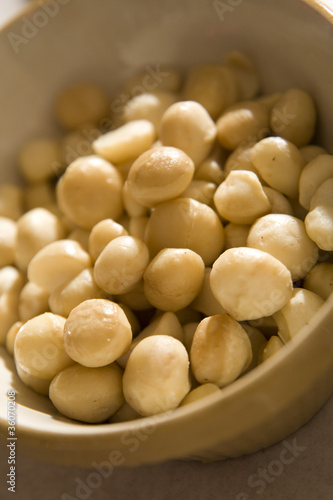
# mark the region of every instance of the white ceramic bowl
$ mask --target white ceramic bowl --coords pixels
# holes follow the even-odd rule
[[[0,33],[1,181],[17,179],[15,160],[19,148],[26,139],[55,132],[50,116],[50,107],[55,94],[62,87],[72,82],[87,79],[102,83],[115,93],[123,80],[137,68],[148,65],[158,77],[165,63],[185,68],[199,62],[220,61],[227,51],[238,49],[248,54],[258,67],[264,91],[271,92],[297,86],[308,90],[315,98],[319,114],[318,141],[332,153],[333,81],[333,17],[324,6],[311,1],[291,0],[219,0],[163,0],[147,1],[123,0],[119,2],[80,0],[54,0],[48,4],[33,3],[25,12]],[[11,387],[17,392],[17,434],[21,450],[54,462],[89,466],[92,461],[108,460],[129,465],[151,463],[172,458],[191,458],[213,460],[250,453],[283,439],[310,419],[321,407],[333,391],[333,355],[332,342],[333,300],[332,295],[311,323],[291,342],[265,363],[221,391],[200,402],[180,408],[169,414],[120,424],[86,425],[68,420],[57,413],[48,399],[37,394],[22,384],[16,375],[12,358],[2,348],[0,362],[1,398],[1,432],[7,435],[6,391]]]

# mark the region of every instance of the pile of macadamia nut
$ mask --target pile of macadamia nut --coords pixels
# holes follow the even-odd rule
[[[200,64],[183,75],[174,67],[163,67],[155,81],[148,66],[134,75],[113,99],[98,84],[78,83],[62,90],[54,101],[53,115],[62,131],[59,137],[33,139],[23,145],[17,159],[25,185],[3,184],[0,189],[0,341],[14,357],[17,373],[23,382],[38,393],[49,396],[58,411],[67,417],[89,423],[117,422],[173,410],[223,388],[276,353],[306,325],[331,293],[333,285],[333,263],[329,262],[333,244],[333,157],[313,141],[317,120],[315,103],[307,91],[294,87],[268,96],[261,93],[257,72],[248,57],[236,52],[228,54],[222,64]]]

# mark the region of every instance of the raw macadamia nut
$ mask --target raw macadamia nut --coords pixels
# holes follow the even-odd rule
[[[191,181],[187,188],[183,192],[181,196],[187,198],[191,198],[201,203],[207,204],[209,206],[213,206],[213,200],[217,185],[213,183],[203,180],[198,180],[196,179]]]
[[[60,179],[57,185],[57,200],[60,208],[70,221],[82,228],[86,229],[90,229],[101,220],[109,218],[115,219],[119,218],[123,210],[122,199],[122,190],[123,182],[121,177],[115,167],[105,160],[96,156],[89,156],[76,159],[67,169],[64,174]]]
[[[19,294],[23,287],[25,283],[25,278],[22,272],[17,269],[16,267],[12,266],[5,266],[0,269],[0,295],[4,293],[11,292]]]
[[[92,229],[89,236],[88,246],[89,252],[95,262],[102,251],[110,241],[120,236],[125,236],[128,234],[124,227],[120,224],[111,219],[104,219],[96,224]]]
[[[69,357],[65,351],[63,343],[63,331],[66,318],[47,312],[29,320],[21,327],[16,336],[14,347],[15,363],[25,371],[32,376],[46,380],[51,381],[54,376],[62,370],[73,364],[73,360]]]
[[[314,266],[306,277],[304,283],[304,288],[309,290],[315,293],[320,296],[323,300],[327,300],[333,290],[333,264],[328,262],[320,262]]]
[[[4,345],[9,328],[16,322],[19,321],[18,309],[18,305],[19,297],[18,293],[12,292],[5,292],[0,295],[0,345]]]
[[[142,120],[133,120],[120,127],[101,136],[93,142],[93,148],[96,154],[115,164],[126,162],[136,158],[151,147],[156,137],[156,134],[154,126],[150,121],[141,119]]]
[[[139,239],[144,240],[146,228],[149,218],[150,217],[141,216],[143,217],[131,217],[129,223],[129,234],[134,237]]]
[[[50,243],[61,239],[65,237],[65,230],[63,225],[59,218],[48,210],[44,208],[34,208],[21,216],[17,222],[17,235],[16,264],[21,270],[26,271],[30,262],[37,252]]]
[[[27,321],[32,318],[41,314],[49,311],[49,292],[43,288],[36,284],[32,282],[27,282],[22,289],[19,297],[19,301],[18,308],[20,320],[23,322]]]
[[[137,285],[128,292],[115,297],[115,299],[119,300],[128,307],[135,311],[146,311],[152,309],[152,305],[148,300],[144,292],[144,282],[142,278]]]
[[[64,326],[64,333],[63,340],[65,349],[68,355],[75,361],[87,367],[96,367],[108,365],[127,352],[130,346],[132,339],[132,332],[130,324],[122,308],[116,303],[106,299],[91,299],[82,302],[71,311]]]
[[[58,287],[77,276],[84,269],[91,267],[91,259],[88,253],[83,250],[80,244],[72,240],[58,240],[42,248],[33,258],[29,264],[27,272],[29,280],[40,286],[50,293]]]
[[[206,265],[210,265],[220,254],[222,250],[224,242],[224,232],[222,224],[218,216],[214,210],[206,205],[190,198],[177,198],[177,199],[162,203],[155,208],[151,215],[147,224],[145,239],[147,245],[152,256],[155,256],[158,252],[164,248],[188,248],[199,254],[202,258]]]
[[[180,88],[182,81],[181,74],[179,70],[173,67],[163,65],[161,68],[161,64],[156,64],[155,67],[149,65],[144,68],[140,69],[127,79],[124,85],[123,91],[132,95],[139,95],[143,93],[157,90],[160,91],[177,92]]]
[[[91,299],[106,298],[107,294],[98,287],[93,277],[93,268],[85,269],[71,280],[58,287],[50,294],[48,302],[51,312],[67,317],[74,308],[84,301]]]
[[[15,259],[15,254],[17,246],[17,223],[13,220],[9,218],[0,216],[0,267],[8,266],[14,263]]]
[[[225,313],[225,311],[221,305],[217,300],[214,295],[211,289],[210,280],[211,268],[205,268],[203,283],[199,293],[191,304],[191,308],[204,314],[208,316]]]
[[[90,423],[100,423],[105,421],[113,415],[122,405],[124,401],[122,390],[122,375],[121,368],[115,363],[104,367],[90,368],[78,365],[75,365],[62,371],[52,380],[49,391],[49,396],[56,409],[67,417],[72,419]]]
[[[296,146],[290,142],[280,137],[269,137],[263,139],[253,146],[251,153],[251,161],[262,177],[268,185],[286,195],[295,198],[298,196],[298,185],[302,169],[305,165],[305,161],[302,155]]]
[[[15,340],[17,333],[23,324],[24,323],[20,321],[16,321],[10,328],[7,333],[6,338],[5,345],[8,352],[13,356],[14,354],[14,346]]]
[[[200,400],[211,394],[218,393],[220,392],[220,389],[216,384],[212,383],[206,383],[201,385],[200,385],[194,389],[189,392],[182,401],[180,405],[181,406],[183,406]]]
[[[314,242],[308,237],[303,221],[295,217],[284,214],[268,214],[258,219],[252,226],[249,232],[247,240],[247,246],[261,250],[268,253],[282,262],[287,267],[291,274],[294,281],[303,278],[315,264],[318,258],[318,248]]]
[[[259,90],[259,80],[257,72],[251,60],[242,53],[237,51],[233,51],[228,53],[225,60],[226,66],[232,70],[235,76],[238,90],[239,96],[241,100],[246,99],[251,99],[256,96]]]
[[[190,354],[191,367],[196,380],[202,384],[210,382],[215,384],[221,388],[229,384],[233,381],[245,370],[252,360],[252,353],[250,340],[246,332],[238,322],[227,314],[220,314],[204,318],[199,324],[194,335],[191,347]]]
[[[271,205],[256,174],[249,171],[239,170],[235,170],[230,172],[225,181],[220,184],[214,195],[214,202],[217,210],[220,216],[235,224],[252,224],[257,218],[270,212]]]
[[[143,119],[150,121],[157,130],[164,112],[177,100],[174,93],[158,90],[137,95],[131,98],[126,104],[123,111],[123,117],[126,122]]]
[[[36,139],[25,144],[21,149],[18,160],[20,170],[23,176],[28,182],[33,183],[44,181],[53,177],[54,177],[57,172],[57,167],[60,162],[60,153],[58,141],[51,139]]]
[[[295,288],[289,301],[278,311],[272,315],[277,324],[279,329],[278,334],[282,341],[286,343],[292,338],[301,330],[303,326],[308,325],[311,319],[324,303],[323,299],[315,293],[305,289],[299,288]]]
[[[310,210],[310,205],[311,199],[321,184],[325,181],[333,176],[333,155],[323,154],[325,155],[320,154],[307,164],[302,171],[299,181],[299,202],[306,210]]]
[[[242,323],[242,326],[246,332],[249,338],[251,343],[252,355],[252,360],[248,367],[243,371],[242,375],[243,375],[257,366],[261,363],[262,359],[262,352],[267,343],[266,338],[262,332],[258,329],[246,323]]]
[[[293,215],[293,209],[291,204],[287,197],[275,189],[268,186],[263,186],[263,190],[267,197],[271,205],[271,213]]]
[[[285,305],[292,295],[292,281],[290,271],[277,259],[266,252],[256,249],[244,247],[227,249],[213,264],[210,279],[212,292],[228,314],[239,321],[255,319],[271,315]]]
[[[217,119],[226,107],[236,102],[238,95],[238,90],[236,78],[232,70],[227,67],[220,64],[202,64],[190,69],[187,75],[184,86],[183,95],[185,101],[195,101],[201,104],[211,116],[213,120]]]
[[[263,348],[262,355],[262,362],[266,361],[266,360],[272,356],[284,346],[284,344],[281,339],[277,336],[273,335],[267,342],[265,347]]]
[[[267,108],[261,103],[253,101],[241,101],[226,109],[216,123],[217,131],[217,139],[222,146],[228,150],[233,150],[242,145],[250,144],[268,135],[269,131],[269,114]]]
[[[226,161],[224,165],[224,169],[225,177],[233,170],[245,170],[254,172],[258,177],[261,183],[263,181],[258,171],[253,164],[251,160],[251,156],[252,148],[254,144],[249,144],[251,145],[245,144],[247,145],[241,145],[231,152]]]
[[[224,249],[226,250],[230,248],[239,247],[245,247],[247,243],[247,239],[249,231],[251,226],[249,225],[229,223],[224,227],[225,240]]]
[[[322,147],[317,145],[311,144],[312,145],[307,145],[300,148],[300,151],[303,156],[305,160],[306,164],[313,160],[315,158],[320,154],[327,154],[327,151]]]
[[[139,283],[148,264],[149,260],[149,252],[147,246],[140,239],[130,236],[121,236],[112,240],[103,250],[95,262],[94,271],[94,278],[98,286],[103,290],[110,294],[120,294],[128,292]]]
[[[333,175],[332,177],[323,182],[318,188],[312,197],[310,201],[310,211],[319,206],[333,206]]]
[[[163,335],[153,335],[140,341],[132,352],[128,360],[123,377],[123,390],[126,401],[136,411],[143,416],[153,415],[176,408],[190,390],[189,369],[189,360],[187,352],[183,344],[178,340],[172,337]]]
[[[0,186],[0,216],[5,217],[16,220],[22,215],[23,211],[23,192],[22,187],[13,184],[7,183],[2,183]]]
[[[40,378],[42,377],[32,375],[27,371],[20,366],[21,365],[16,364],[16,370],[19,377],[24,384],[32,389],[39,394],[46,396],[48,396],[49,392],[49,388],[51,381],[48,379]]]
[[[78,242],[82,247],[85,251],[89,252],[89,246],[88,242],[89,242],[90,231],[80,228],[76,228],[71,231],[67,236],[68,239]]]
[[[88,123],[97,124],[109,115],[109,99],[105,91],[98,85],[91,83],[79,83],[66,88],[57,96],[54,109],[56,118],[61,126],[67,130],[74,130]]]
[[[200,255],[189,249],[167,248],[160,251],[154,259],[149,264],[144,274],[144,290],[147,298],[152,305],[160,310],[169,311],[177,311],[189,305],[198,294],[202,286],[204,277],[204,263]]]
[[[127,179],[127,183],[128,189],[134,199],[142,205],[148,207],[153,207],[160,203],[177,197],[186,189],[192,179],[194,172],[194,164],[190,157],[178,148],[162,146],[164,147],[150,149],[138,157],[131,167]]]
[[[330,206],[326,205],[319,205],[308,213],[305,219],[305,227],[308,235],[315,243],[320,249],[327,251],[333,251],[333,205]]]
[[[170,106],[165,112],[162,118],[159,130],[159,136],[164,146],[172,146],[180,149],[186,153],[193,161],[196,166],[203,162],[210,152],[216,137],[216,128],[215,124],[204,107],[197,102],[191,101],[180,101]]]
[[[286,91],[274,105],[271,112],[270,122],[270,126],[274,134],[284,138],[299,147],[303,146],[310,142],[315,131],[316,119],[316,109],[312,98],[309,93],[301,89],[294,88]]]

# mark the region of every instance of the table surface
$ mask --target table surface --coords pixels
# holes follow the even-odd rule
[[[294,446],[294,460],[284,465],[278,458],[285,447],[285,442],[279,443],[267,449],[245,457],[208,464],[183,461],[170,461],[156,465],[133,468],[119,467],[114,469],[111,475],[103,480],[97,488],[84,487],[92,470],[75,467],[54,466],[29,457],[21,456],[17,447],[17,462],[16,493],[12,494],[7,491],[6,482],[8,450],[3,446],[0,450],[0,497],[4,500],[11,497],[17,500],[69,500],[82,499],[105,500],[109,499],[118,500],[217,500],[331,500],[333,496],[333,476],[332,472],[333,456],[333,396],[311,421],[285,440],[289,446]],[[0,0],[0,26],[18,12],[28,1],[22,0]],[[326,0],[327,6],[333,10],[333,0]]]

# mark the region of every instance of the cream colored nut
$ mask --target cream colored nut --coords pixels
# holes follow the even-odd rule
[[[157,308],[166,311],[177,311],[189,305],[198,294],[202,286],[204,277],[204,263],[200,255],[188,249],[181,249],[167,248],[160,251],[154,259],[149,264],[144,274],[144,290],[147,298],[152,305]]]
[[[251,224],[259,217],[271,212],[271,205],[256,174],[252,172],[243,170],[235,170],[230,172],[225,181],[220,184],[214,195],[214,202],[218,213],[222,217],[235,224]]]
[[[48,302],[51,311],[64,317],[68,317],[71,311],[82,302],[91,299],[107,298],[107,294],[98,287],[93,277],[93,268],[85,269],[71,280],[58,287],[50,294]]]
[[[242,101],[226,109],[222,115],[218,120],[216,124],[217,130],[217,138],[220,144],[225,148],[229,150],[233,150],[242,145],[250,144],[268,135],[269,131],[269,114],[267,109],[264,105],[254,101]]]
[[[19,377],[24,384],[32,389],[39,394],[46,396],[48,396],[49,392],[50,380],[48,380],[32,375],[25,370],[20,366],[16,364],[16,371]]]
[[[75,160],[80,157],[93,155],[94,153],[92,146],[92,142],[98,138],[102,133],[99,128],[96,128],[96,126],[91,124],[85,124],[80,130],[76,130],[68,133],[63,137],[60,143],[60,148],[61,162],[63,163],[64,167],[69,165]]]
[[[299,181],[299,202],[306,210],[310,210],[310,205],[311,199],[321,184],[326,180],[333,177],[333,155],[323,154],[325,155],[320,154],[305,166],[301,174]]]
[[[258,94],[259,90],[259,80],[257,72],[251,60],[242,53],[234,51],[227,54],[225,61],[226,66],[232,70],[235,75],[238,89],[239,96],[241,100],[254,98]]]
[[[203,162],[210,152],[213,146],[216,136],[216,128],[215,124],[204,107],[197,102],[191,101],[179,101],[168,108],[165,112],[162,118],[159,130],[159,136],[164,146],[172,146],[180,149],[186,153],[193,161],[196,166]]]
[[[201,180],[218,185],[225,179],[225,174],[220,162],[213,157],[209,157],[196,168],[194,175],[194,180]]]
[[[97,139],[93,143],[93,149],[96,154],[115,164],[126,162],[136,158],[151,147],[156,137],[156,132],[154,126],[150,121],[141,119],[143,120],[134,120],[112,131],[108,132]]]
[[[28,320],[20,329],[16,336],[14,347],[15,364],[31,375],[38,378],[50,381],[58,373],[62,370],[73,364],[73,360],[66,354],[63,343],[63,331],[66,318],[47,312]]]
[[[263,190],[267,197],[271,205],[271,213],[293,215],[293,208],[290,202],[287,197],[275,189],[268,186],[263,186]]]
[[[211,268],[205,268],[203,283],[200,291],[196,297],[191,304],[191,308],[202,313],[206,316],[212,316],[217,314],[221,314],[226,313],[224,309],[215,297],[211,289],[210,280]]]
[[[83,250],[80,244],[72,240],[58,240],[44,247],[34,256],[29,265],[27,272],[29,280],[40,286],[50,293],[58,287],[78,275],[84,269],[91,267],[92,262],[88,253]]]
[[[44,289],[38,285],[32,282],[28,282],[22,289],[19,298],[18,310],[19,312],[19,317],[22,322],[26,322],[36,316],[49,311],[49,292]]]
[[[97,124],[108,116],[110,103],[108,96],[104,90],[98,85],[91,83],[80,83],[68,87],[62,90],[55,100],[54,109],[55,115],[57,120],[62,127],[67,130],[73,130],[83,126],[88,123],[92,123]]]
[[[36,208],[47,208],[55,205],[56,203],[55,189],[51,182],[42,181],[37,183],[27,185],[24,189],[24,198],[26,212]]]
[[[252,355],[252,360],[248,367],[243,373],[243,375],[248,372],[252,370],[252,369],[260,364],[262,360],[262,352],[267,343],[266,339],[263,333],[259,329],[252,326],[246,323],[242,323],[242,326],[246,332],[249,338],[251,343]]]
[[[278,336],[273,335],[267,342],[265,347],[263,348],[262,357],[262,362],[266,361],[268,359],[281,349],[284,345],[284,344]]]
[[[313,160],[314,159],[320,154],[327,154],[327,152],[323,147],[316,145],[311,144],[301,147],[300,150],[301,154],[302,154],[306,164]]]
[[[295,145],[280,137],[269,137],[260,141],[252,148],[251,157],[251,161],[262,177],[266,181],[268,185],[286,195],[295,198],[298,196],[298,185],[302,169],[305,165],[305,161],[301,153]]]
[[[123,113],[124,121],[126,122],[143,119],[150,121],[154,126],[156,130],[158,129],[162,116],[166,109],[176,101],[176,97],[174,93],[158,90],[137,95],[131,98],[125,105]]]
[[[139,283],[148,264],[149,260],[149,252],[147,246],[140,240],[131,236],[121,236],[112,240],[104,249],[96,260],[94,268],[94,278],[98,286],[103,290],[110,294],[121,294],[129,292]]]
[[[135,420],[141,417],[140,416],[126,401],[124,403],[118,411],[113,415],[111,417],[109,421],[112,423],[121,422],[125,422]]]
[[[150,149],[138,157],[131,167],[127,179],[127,183],[128,189],[134,199],[142,205],[148,207],[153,207],[160,203],[177,197],[184,191],[191,181],[194,173],[194,164],[190,157],[178,148],[162,146],[163,147]]]
[[[249,225],[229,223],[225,227],[225,240],[224,249],[226,250],[230,248],[239,247],[244,247],[246,246],[248,234],[251,226]]]
[[[23,211],[23,191],[21,187],[13,184],[7,183],[2,183],[0,186],[0,217],[7,217],[11,219],[16,220],[22,215]]]
[[[258,171],[253,164],[251,160],[251,154],[254,143],[250,145],[241,145],[231,152],[226,161],[224,165],[225,178],[232,170],[245,170],[254,172],[258,177],[261,183],[264,182],[260,175]]]
[[[258,219],[251,227],[247,240],[247,246],[266,252],[282,262],[286,266],[290,272],[293,280],[298,280],[304,278],[317,261],[318,257],[318,248],[314,242],[308,237],[303,221],[295,217],[284,214],[269,214]]]
[[[49,391],[49,396],[52,402],[59,412],[67,417],[72,419],[90,423],[100,423],[105,421],[111,417],[122,405],[124,401],[122,390],[122,373],[120,368],[115,363],[104,367],[90,368],[78,365],[70,367],[62,371],[52,380]]]
[[[85,229],[91,229],[95,224],[104,219],[109,218],[115,219],[119,218],[123,210],[122,201],[122,190],[123,182],[116,168],[105,160],[96,156],[89,156],[80,158],[73,162],[68,168],[57,184],[57,199],[60,208],[70,221]]]
[[[268,109],[270,113],[272,109],[281,97],[282,95],[282,93],[276,92],[278,93],[269,94],[265,95],[265,94],[257,98],[258,102],[264,104]]]
[[[323,205],[319,205],[308,213],[304,221],[307,234],[315,243],[320,249],[327,251],[333,251],[333,206]]]
[[[50,243],[61,239],[65,237],[65,232],[63,224],[58,217],[45,208],[35,208],[23,214],[17,222],[17,237],[16,260],[16,264],[21,270],[26,271],[30,262],[37,252]]]
[[[133,338],[139,334],[141,327],[137,317],[133,311],[132,312],[131,308],[124,304],[118,302],[118,304],[123,310],[130,324],[132,331]]]
[[[75,228],[68,234],[67,238],[74,241],[78,242],[84,250],[88,252],[89,250],[89,241],[90,231],[80,228]]]
[[[156,90],[160,91],[177,92],[180,88],[182,81],[181,75],[179,70],[173,67],[162,65],[158,64],[154,67],[148,65],[134,73],[131,77],[128,78],[123,89],[125,94],[130,94],[130,96],[139,95],[146,92],[156,91]]]
[[[165,312],[155,319],[150,322],[133,340],[129,349],[123,356],[117,359],[117,363],[125,369],[126,364],[131,353],[137,344],[145,338],[154,335],[169,335],[173,337],[182,342],[184,339],[182,327],[176,315],[172,312]]]
[[[314,209],[319,206],[333,206],[333,175],[332,177],[323,182],[318,188],[312,197],[310,201],[310,211]]]
[[[248,324],[252,327],[260,329],[260,330],[265,336],[267,338],[278,333],[278,328],[273,316],[269,316],[267,317],[263,317],[253,320],[248,321]]]
[[[217,188],[216,184],[204,180],[200,180],[194,179],[190,183],[186,189],[185,189],[180,197],[191,198],[201,203],[207,204],[209,206],[213,206],[213,200],[215,192]]]
[[[57,172],[57,168],[60,162],[60,153],[58,141],[51,139],[36,139],[25,144],[21,149],[18,160],[20,170],[24,178],[29,182],[34,183],[47,180],[55,176]]]
[[[7,333],[6,338],[5,345],[8,352],[13,356],[14,354],[14,344],[17,333],[23,324],[23,322],[19,321],[17,321],[10,327]]]
[[[15,253],[17,245],[17,223],[13,220],[9,218],[0,216],[0,268],[6,266],[13,264],[15,260]]]
[[[297,334],[298,334],[305,325],[308,325],[312,318],[324,303],[324,300],[319,296],[311,291],[300,288],[295,288],[289,301],[278,311],[272,315],[277,324],[279,329],[278,334],[282,341],[286,343]]]
[[[127,180],[127,178],[124,183],[123,190],[123,199],[124,207],[129,217],[139,217],[144,216],[149,213],[148,212],[148,208],[139,203],[133,196],[129,188],[129,186]]]
[[[116,303],[106,299],[91,299],[86,300],[81,303],[71,311],[65,323],[63,340],[65,349],[68,355],[75,361],[87,367],[96,367],[108,365],[126,353],[130,346],[132,339],[132,332],[130,324],[122,308]]]
[[[189,371],[189,361],[187,352],[183,344],[178,340],[169,336],[161,335],[153,335],[142,340],[134,349],[129,357],[123,377],[123,390],[126,401],[137,412],[141,415],[146,416],[157,414],[176,408],[190,390]]]
[[[147,225],[145,239],[152,256],[155,256],[158,252],[164,248],[188,248],[199,254],[202,258],[206,265],[210,265],[220,254],[222,250],[224,242],[224,232],[222,224],[218,216],[214,210],[206,205],[189,198],[179,198],[164,203],[157,206],[152,213]]]
[[[142,278],[136,286],[129,292],[122,294],[115,298],[120,301],[124,304],[129,307],[134,311],[147,311],[153,307],[148,300],[144,292],[144,283]]]
[[[185,101],[195,101],[201,104],[208,112],[214,121],[217,119],[226,107],[236,102],[239,96],[238,81],[233,71],[229,68],[220,64],[203,64],[193,67],[187,74],[184,85],[183,96]]]
[[[144,216],[140,217],[131,217],[129,223],[129,234],[134,237],[139,239],[144,240],[146,228],[149,218],[148,216]]]
[[[181,406],[182,406],[195,402],[200,401],[211,394],[215,394],[220,392],[220,389],[216,384],[212,383],[206,383],[200,385],[194,389],[189,392],[182,401],[180,405]]]
[[[323,300],[327,300],[333,290],[333,264],[329,262],[320,262],[313,267],[306,277],[304,283],[304,288],[313,292],[320,296]]]
[[[276,103],[272,109],[270,120],[270,126],[274,134],[284,138],[299,147],[306,145],[312,138],[315,130],[316,120],[316,109],[312,98],[309,93],[300,89],[294,88],[286,91]]]
[[[0,295],[4,293],[10,292],[19,294],[25,283],[25,278],[22,273],[18,269],[13,266],[6,266],[0,269]]]
[[[190,352],[190,350],[193,339],[194,334],[200,322],[196,321],[192,321],[192,322],[185,323],[183,326],[183,336],[184,340],[183,342],[188,352]]]
[[[104,219],[96,224],[92,229],[89,236],[89,240],[88,244],[89,252],[93,260],[96,261],[99,255],[109,242],[116,238],[120,236],[124,236],[128,234],[124,227],[120,224],[111,219]]]
[[[18,309],[18,293],[8,291],[1,294],[0,297],[0,345],[4,345],[6,340],[6,336],[9,329],[13,324],[19,320]]]
[[[220,314],[218,315],[210,316],[203,319],[198,326],[193,338],[190,353],[190,360],[193,373],[197,381],[202,384],[209,382],[215,384],[221,388],[231,383],[245,370],[252,360],[252,353],[250,340],[246,332],[238,322],[227,314]]]
[[[250,320],[272,315],[287,303],[292,293],[292,281],[290,272],[279,260],[266,252],[256,249],[243,247],[226,250],[213,264],[210,281],[213,294],[228,313],[238,321]]]

